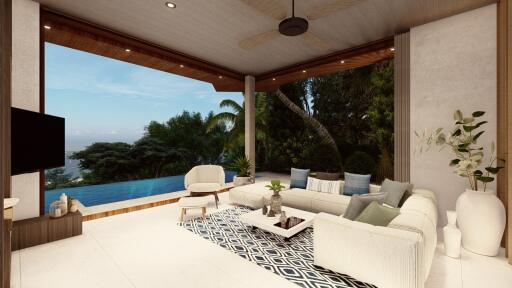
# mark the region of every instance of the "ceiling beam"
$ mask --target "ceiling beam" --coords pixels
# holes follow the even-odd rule
[[[266,73],[261,74],[256,76],[256,87],[257,91],[271,91],[275,90],[281,85],[294,81],[328,74],[341,71],[370,65],[394,57],[394,38],[391,37],[340,51],[301,63],[282,68]]]
[[[41,14],[42,24],[50,29],[44,29],[44,39],[48,42],[135,64],[211,83],[217,90],[228,91],[242,91],[244,87],[244,75],[229,69],[192,56],[150,43],[88,22],[59,13],[46,7],[42,7]]]

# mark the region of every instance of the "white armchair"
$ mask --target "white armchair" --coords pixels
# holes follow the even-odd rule
[[[215,202],[218,208],[218,199],[217,192],[220,191],[225,184],[225,175],[223,167],[216,165],[201,165],[193,167],[185,176],[184,181],[185,189],[189,191],[192,196],[201,196],[214,194],[216,202]]]

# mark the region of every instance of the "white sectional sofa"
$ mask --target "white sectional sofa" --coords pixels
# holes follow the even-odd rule
[[[350,196],[330,194],[294,188],[280,192],[283,198],[283,205],[313,212],[318,213],[314,221],[314,264],[341,273],[347,274],[361,281],[373,284],[380,288],[422,288],[428,276],[437,244],[437,211],[435,195],[429,190],[415,189],[400,209],[400,214],[386,227],[375,226],[364,223],[349,220],[342,217],[350,201]],[[262,182],[230,189],[229,195],[232,203],[259,209],[270,197],[272,193],[265,186],[269,182]],[[379,191],[380,186],[372,185],[370,190],[373,194]]]
[[[344,195],[337,195],[296,188],[288,189],[289,185],[285,185],[287,188],[280,193],[283,201],[283,205],[290,207],[317,213],[324,212],[336,215],[342,215],[346,209],[350,201],[350,196]],[[271,182],[259,182],[254,184],[235,187],[229,191],[229,200],[234,204],[246,206],[257,210],[263,206],[264,201],[269,202],[272,192],[266,186]],[[374,185],[370,185],[370,193],[378,193],[381,186]],[[342,187],[339,193],[343,193],[343,184]]]

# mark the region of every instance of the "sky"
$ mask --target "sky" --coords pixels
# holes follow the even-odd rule
[[[45,110],[46,114],[64,117],[66,121],[66,151],[80,150],[95,142],[123,142],[132,143],[143,135],[145,126],[151,121],[164,122],[183,111],[198,112],[205,116],[211,111],[217,113],[224,110],[219,108],[219,103],[224,99],[231,99],[240,103],[244,100],[241,93],[216,92],[212,85],[208,83],[112,59],[52,44],[46,42],[45,51]]]

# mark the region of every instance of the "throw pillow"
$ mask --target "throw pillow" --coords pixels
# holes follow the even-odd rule
[[[345,218],[351,220],[355,220],[367,206],[371,203],[375,201],[380,204],[384,202],[385,194],[383,193],[373,193],[375,194],[359,195],[353,195],[343,216]]]
[[[369,192],[369,187],[370,183],[371,175],[362,175],[345,172],[344,175],[344,186],[343,191],[345,195],[364,194],[368,194]]]
[[[300,188],[305,189],[307,185],[307,182],[310,170],[308,169],[301,169],[291,168],[290,187],[291,188]]]
[[[326,180],[334,181],[336,180],[340,180],[340,173],[334,173],[322,172],[318,172],[316,173],[316,177],[317,179]]]
[[[339,181],[334,181],[322,180],[310,177],[308,177],[307,187],[306,189],[308,190],[327,193],[334,194],[339,194],[341,182]]]
[[[365,223],[370,224],[376,226],[386,226],[396,217],[400,214],[400,209],[396,208],[390,208],[380,204],[378,202],[374,201],[367,206],[355,220],[356,221]]]
[[[387,179],[385,179],[382,184],[380,190],[381,193],[386,193],[386,198],[383,202],[393,207],[399,207],[400,202],[406,192],[412,190],[412,184],[408,183],[404,183]]]

